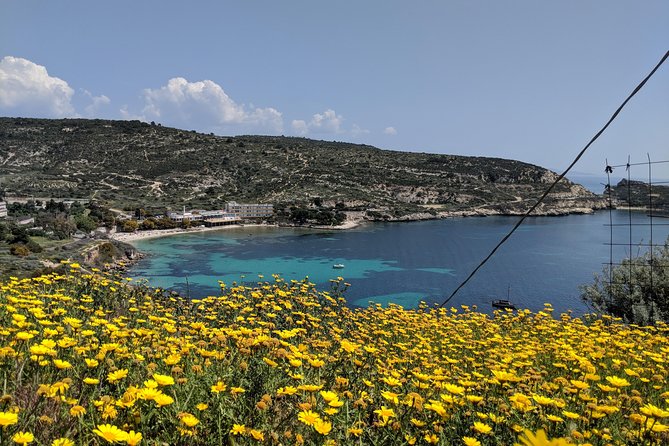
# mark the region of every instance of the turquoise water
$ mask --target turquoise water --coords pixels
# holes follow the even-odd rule
[[[348,231],[320,231],[290,228],[230,228],[219,231],[175,236],[138,241],[136,247],[149,255],[130,270],[131,277],[147,279],[151,285],[179,291],[193,297],[218,294],[218,280],[227,283],[254,283],[260,280],[271,280],[274,273],[289,279],[301,280],[307,277],[322,289],[329,289],[329,280],[341,276],[351,285],[345,296],[351,306],[366,306],[370,303],[396,303],[406,307],[416,307],[421,300],[431,303],[441,302],[448,296],[517,221],[515,216],[453,219],[406,223],[382,223],[365,225]],[[542,308],[545,301],[551,303],[557,311],[572,310],[580,314],[589,310],[580,300],[578,286],[592,281],[593,273],[602,271],[602,264],[609,262],[609,212],[600,212],[593,215],[577,215],[561,217],[536,217],[529,219],[448,305],[467,304],[488,312],[492,299],[508,297],[517,305],[535,310]],[[648,227],[633,226],[633,243],[649,241]],[[629,227],[614,227],[614,242],[628,243]],[[655,225],[654,243],[666,240],[669,226]],[[616,246],[613,260],[618,260],[627,255],[629,246]],[[613,212],[614,223],[626,223],[629,218],[627,212]],[[634,214],[634,223],[644,223],[645,215]],[[345,269],[333,269],[334,264],[345,264]],[[635,255],[640,248],[633,247],[632,251]]]

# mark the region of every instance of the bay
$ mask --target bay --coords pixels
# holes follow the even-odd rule
[[[430,304],[442,302],[470,273],[517,221],[517,217],[481,217],[460,218],[414,222],[366,224],[350,230],[330,231],[295,228],[253,227],[228,228],[220,231],[196,233],[136,241],[134,246],[148,255],[129,270],[130,277],[147,280],[150,285],[177,291],[193,298],[219,294],[219,280],[228,285],[271,280],[274,273],[287,279],[302,280],[306,277],[324,290],[329,289],[331,279],[341,276],[351,285],[345,295],[350,306],[366,306],[372,303],[394,303],[415,308],[422,299]],[[591,311],[579,298],[579,285],[592,282],[593,274],[601,272],[603,265],[609,262],[611,252],[615,262],[628,255],[631,249],[632,255],[638,255],[646,249],[638,244],[650,242],[650,231],[645,214],[622,211],[601,211],[594,214],[529,218],[498,252],[450,302],[447,306],[474,305],[481,311],[491,312],[491,300],[506,297],[519,307],[537,311],[546,303],[551,303],[557,312],[572,310],[576,315]],[[663,243],[669,233],[669,220],[654,219],[653,243]],[[611,234],[614,242],[623,245],[610,247]],[[343,269],[332,268],[336,264],[346,265]]]

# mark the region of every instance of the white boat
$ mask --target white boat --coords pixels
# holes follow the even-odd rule
[[[345,267],[345,265],[343,264],[334,264],[333,267],[335,269],[341,269]]]

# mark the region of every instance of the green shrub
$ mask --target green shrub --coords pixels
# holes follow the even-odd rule
[[[26,245],[22,244],[14,244],[10,246],[10,252],[12,255],[24,257],[30,255],[31,251],[30,250]]]
[[[612,267],[606,266],[601,274],[596,274],[592,284],[581,286],[581,298],[596,310],[622,318],[627,322],[639,324],[651,324],[658,321],[669,322],[669,238],[663,246],[636,258],[626,258],[618,265]]]

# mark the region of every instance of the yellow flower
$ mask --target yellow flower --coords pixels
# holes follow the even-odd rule
[[[649,403],[639,409],[641,413],[649,417],[658,418],[664,418],[669,417],[669,411],[664,410]]]
[[[523,435],[520,439],[521,443],[514,443],[514,446],[567,446],[571,444],[566,438],[560,438],[549,440],[543,430],[538,430],[535,434],[528,430],[524,430]]]
[[[231,387],[230,391],[233,395],[242,393],[246,392],[244,391],[246,390],[240,387]]]
[[[71,415],[75,417],[79,417],[83,416],[86,412],[86,410],[83,406],[77,405],[71,407],[69,411],[70,415]]]
[[[88,378],[84,378],[83,381],[86,384],[91,385],[95,385],[99,384],[99,380],[100,379],[87,377]]]
[[[669,431],[669,425],[666,425],[659,422],[655,422],[652,426],[651,429],[653,432],[662,433]]]
[[[277,390],[277,395],[281,396],[282,395],[294,395],[298,390],[297,388],[289,386],[285,387],[282,387]]]
[[[606,379],[611,385],[618,388],[628,386],[630,386],[630,384],[626,379],[617,377],[615,376],[607,376]]]
[[[465,446],[481,446],[481,443],[476,438],[470,437],[465,436],[464,438],[463,436],[463,442]]]
[[[135,446],[139,444],[141,442],[142,438],[142,434],[138,432],[132,430],[127,434],[126,443],[129,446]]]
[[[196,408],[200,411],[204,411],[208,409],[208,404],[204,403],[200,403],[196,405]]]
[[[569,411],[563,410],[562,412],[567,418],[572,419],[579,419],[580,417],[581,416],[577,413],[576,413]]]
[[[447,384],[444,385],[444,386],[448,392],[449,392],[455,395],[461,395],[465,392],[465,388],[463,387],[452,384]]]
[[[201,422],[198,419],[190,413],[187,413],[182,416],[180,421],[184,424],[189,427],[193,427]]]
[[[63,437],[64,438],[60,438],[53,440],[50,446],[74,446],[74,442],[68,439]]]
[[[113,383],[118,381],[124,378],[128,375],[128,370],[126,369],[120,369],[115,371],[108,374],[107,379],[110,383]]]
[[[17,332],[15,336],[17,340],[26,341],[31,339],[35,336],[33,334],[26,332]]]
[[[428,444],[437,444],[439,441],[439,437],[435,434],[425,434],[424,439]]]
[[[320,390],[324,387],[321,385],[317,385],[303,384],[298,386],[298,390],[303,390],[309,392],[315,392]]]
[[[155,400],[155,398],[163,394],[162,392],[154,388],[141,388],[137,394],[137,397],[142,400]]]
[[[539,404],[544,406],[547,405],[552,405],[556,402],[552,398],[546,397],[539,395],[536,394],[532,396],[532,399]]]
[[[334,400],[338,400],[338,396],[335,392],[329,391],[321,391],[319,392],[323,399],[328,403]]]
[[[388,385],[392,387],[402,386],[401,385],[401,381],[393,377],[384,377],[380,379]]]
[[[12,439],[15,443],[25,445],[34,441],[34,436],[32,433],[28,432],[17,432],[12,438]]]
[[[157,383],[158,385],[163,386],[174,385],[175,382],[173,377],[168,375],[154,374],[153,373],[153,378]]]
[[[174,399],[166,394],[160,393],[156,395],[155,395],[153,399],[156,404],[160,407],[172,404],[174,401]]]
[[[473,425],[473,429],[477,432],[484,434],[488,434],[492,431],[492,427],[484,423],[480,422],[474,422]]]
[[[53,362],[55,366],[59,369],[68,369],[73,367],[71,363],[67,361],[64,360],[54,359]]]
[[[493,370],[491,371],[496,380],[500,382],[516,382],[520,381],[520,378],[515,375],[515,374],[502,370]]]
[[[388,422],[386,421],[391,417],[395,417],[394,409],[390,408],[385,407],[387,406],[382,406],[382,408],[374,411],[379,417],[383,419],[384,422]]]
[[[317,432],[323,435],[328,435],[330,432],[332,428],[332,424],[330,422],[324,421],[319,419],[315,421],[314,426]]]
[[[245,425],[241,424],[233,424],[233,427],[230,432],[231,433],[236,436],[238,435],[242,435],[245,433],[246,429]]]
[[[348,433],[356,437],[359,437],[363,432],[363,430],[359,428],[349,428],[348,431]]]
[[[17,413],[9,412],[0,412],[0,426],[4,427],[18,423],[18,415]]]
[[[128,434],[124,431],[113,425],[107,424],[103,425],[98,425],[96,430],[95,428],[93,432],[107,441],[107,442],[112,443],[126,441]]]
[[[586,389],[590,387],[586,382],[578,380],[570,380],[571,384],[575,387],[580,390],[582,390]]]
[[[218,381],[217,383],[211,386],[211,392],[217,394],[223,392],[227,389],[227,385],[222,382],[223,381]]]
[[[320,420],[320,416],[316,413],[312,411],[308,410],[304,410],[298,413],[298,420],[307,425],[312,426],[318,421]]]
[[[550,414],[545,417],[550,421],[558,423],[563,422],[564,422],[564,419],[558,416],[557,416]]]
[[[249,433],[255,440],[260,441],[264,441],[264,435],[261,431],[253,429],[251,429],[250,428]]]

